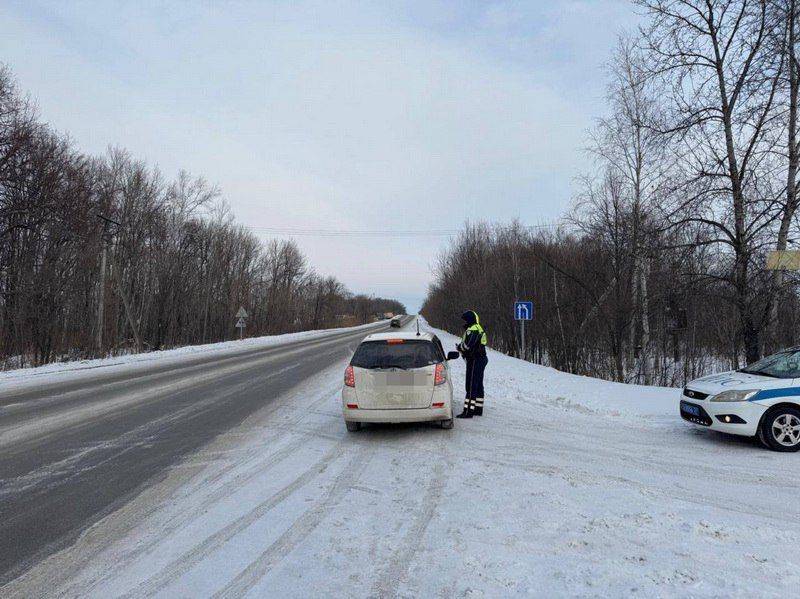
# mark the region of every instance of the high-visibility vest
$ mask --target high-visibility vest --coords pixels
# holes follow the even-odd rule
[[[479,332],[480,336],[481,345],[487,345],[487,336],[485,331],[482,326],[478,323],[476,323],[467,328],[464,332],[462,338],[462,342],[466,342],[467,336],[472,332]]]

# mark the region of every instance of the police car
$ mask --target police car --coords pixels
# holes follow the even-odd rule
[[[794,347],[766,357],[740,370],[703,377],[689,382],[683,390],[680,402],[680,414],[686,421],[726,433],[748,436],[758,436],[762,443],[772,450],[788,452],[800,450],[800,347]]]

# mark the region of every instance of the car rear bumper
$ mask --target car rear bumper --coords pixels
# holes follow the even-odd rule
[[[698,407],[700,411],[699,416],[687,413],[682,404],[679,408],[680,414],[683,419],[705,428],[736,435],[751,436],[756,435],[759,422],[767,407],[756,402],[747,401],[737,402],[715,402],[693,399],[682,395],[680,403]],[[741,423],[732,422],[728,423],[723,420],[725,416],[737,417],[745,422]]]
[[[451,406],[447,405],[441,408],[388,409],[351,409],[344,406],[343,410],[344,417],[345,421],[380,423],[400,423],[434,421],[448,420],[453,417]]]

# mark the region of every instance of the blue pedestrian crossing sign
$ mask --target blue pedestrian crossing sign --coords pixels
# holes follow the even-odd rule
[[[533,301],[517,301],[514,306],[514,310],[515,320],[529,321],[533,319]]]

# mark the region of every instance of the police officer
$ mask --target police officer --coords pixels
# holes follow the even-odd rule
[[[483,412],[484,392],[483,383],[484,371],[488,361],[486,350],[487,338],[486,334],[475,311],[469,310],[461,314],[464,322],[464,331],[461,342],[457,345],[457,349],[466,362],[466,380],[465,387],[466,391],[464,409],[456,418],[470,418],[474,415],[481,416]]]

